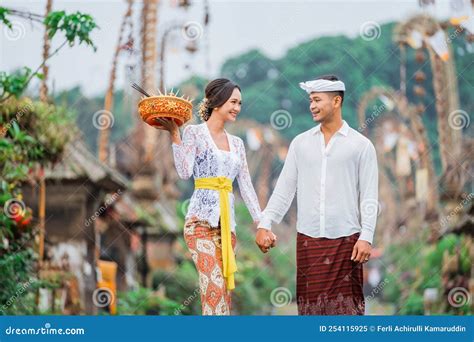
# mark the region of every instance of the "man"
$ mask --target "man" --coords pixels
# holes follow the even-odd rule
[[[309,95],[310,110],[314,121],[321,124],[299,135],[291,142],[284,166],[258,227],[256,241],[262,251],[266,252],[275,245],[275,239],[270,231],[272,223],[280,223],[297,191],[297,295],[298,311],[300,315],[364,315],[365,305],[362,289],[363,285],[362,264],[369,260],[376,222],[378,203],[378,172],[375,148],[369,139],[350,127],[342,118],[342,106],[344,98],[345,84],[335,76],[331,75],[299,84]]]

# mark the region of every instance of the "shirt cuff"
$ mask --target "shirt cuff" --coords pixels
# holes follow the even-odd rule
[[[359,237],[359,240],[363,240],[369,242],[371,244],[372,244],[373,238],[374,233],[368,230],[362,229],[361,233]]]
[[[270,218],[264,216],[263,215],[259,224],[258,223],[258,228],[262,228],[267,230],[271,230],[271,228],[272,222]]]
[[[263,216],[261,212],[262,211],[258,211],[258,213],[253,216],[252,217],[254,223],[260,224],[261,220],[262,220]]]

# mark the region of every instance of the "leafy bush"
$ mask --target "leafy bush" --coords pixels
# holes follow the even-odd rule
[[[416,315],[424,314],[424,304],[423,299],[424,291],[429,288],[437,289],[439,294],[438,302],[431,308],[432,313],[441,314],[453,313],[458,314],[467,314],[472,313],[472,309],[468,304],[456,309],[451,305],[447,305],[447,293],[450,289],[446,279],[442,278],[443,257],[445,253],[457,259],[458,267],[455,276],[456,280],[455,285],[461,279],[470,279],[471,261],[469,256],[468,239],[462,235],[447,234],[440,239],[436,244],[423,246],[420,250],[421,239],[390,247],[386,256],[387,260],[393,266],[394,270],[384,276],[389,280],[383,291],[384,300],[395,303],[399,306],[399,314]]]
[[[402,306],[400,310],[400,314],[405,315],[424,315],[423,297],[415,292],[412,292],[408,297]]]
[[[122,292],[118,294],[117,307],[117,313],[120,315],[173,315],[179,306],[179,304],[172,300],[161,296],[152,290],[147,288],[139,287],[137,290]]]
[[[166,296],[179,304],[179,314],[184,314],[199,315],[201,312],[201,303],[199,289],[199,281],[196,269],[192,261],[186,260],[179,264],[177,268],[172,271],[159,270],[154,273],[152,277],[152,289],[158,289],[164,286]]]
[[[0,209],[0,275],[0,308],[6,314],[20,314],[29,313],[33,306],[33,293],[36,288],[45,285],[34,279],[36,255],[34,251],[35,222],[30,209],[25,206],[22,200],[21,184],[30,179],[30,174],[36,172],[39,166],[43,166],[52,161],[59,159],[65,145],[71,138],[74,131],[66,109],[25,99],[17,100],[12,98],[4,102],[0,108]],[[23,305],[24,301],[29,301],[30,305]]]

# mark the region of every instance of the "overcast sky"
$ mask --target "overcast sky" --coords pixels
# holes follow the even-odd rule
[[[282,57],[289,48],[316,37],[343,34],[353,37],[358,35],[361,28],[369,22],[380,24],[396,20],[401,20],[421,12],[417,0],[337,1],[210,1],[210,24],[197,41],[201,49],[192,56],[183,49],[187,42],[178,30],[170,39],[167,61],[166,84],[173,85],[195,73],[208,77],[217,77],[220,66],[227,59],[256,47],[272,58]],[[117,41],[119,28],[126,5],[126,0],[77,1],[54,0],[53,10],[79,11],[91,14],[101,28],[94,33],[93,40],[98,47],[97,53],[84,46],[71,48],[66,47],[50,61],[51,78],[57,91],[80,84],[88,96],[105,91],[109,76],[112,58]],[[14,19],[16,32],[8,32],[1,26],[0,45],[0,70],[10,71],[21,66],[34,68],[40,64],[43,29],[39,24],[32,25],[27,21]],[[204,10],[203,1],[192,1],[193,6],[186,11],[172,6],[175,1],[161,1],[159,13],[159,32],[173,24],[181,24],[192,21],[202,23]],[[46,1],[7,0],[0,2],[1,6],[43,13]],[[134,58],[123,55],[118,68],[117,88],[122,88],[126,71],[126,65],[134,65]],[[440,18],[446,18],[449,14],[449,1],[438,1],[435,8],[431,9],[431,13]],[[139,31],[141,1],[136,1],[134,8],[135,16],[135,33]],[[63,42],[59,35],[53,41],[53,49]]]

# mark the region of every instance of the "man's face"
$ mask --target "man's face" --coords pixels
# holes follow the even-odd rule
[[[309,96],[310,106],[310,110],[312,114],[313,121],[321,123],[328,119],[334,114],[335,104],[335,98],[332,93],[322,92],[312,92]]]

